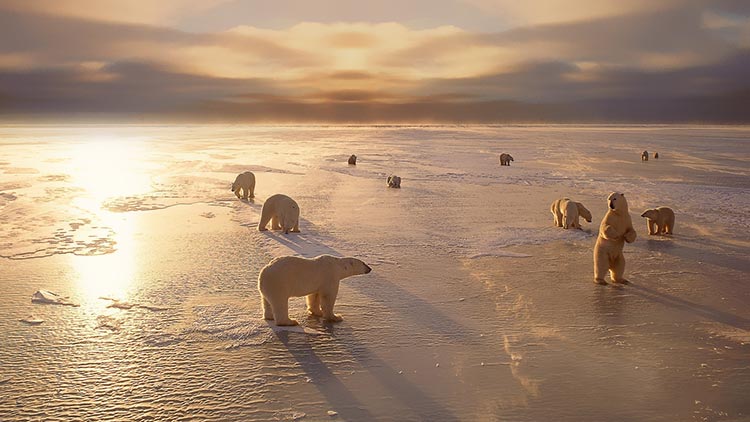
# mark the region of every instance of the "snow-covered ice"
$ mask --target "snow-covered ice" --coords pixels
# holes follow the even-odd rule
[[[304,414],[304,420],[554,420],[567,421],[632,420],[743,420],[749,418],[750,358],[750,218],[750,129],[743,127],[657,126],[97,126],[0,126],[0,370],[0,420],[122,419],[289,420]],[[290,314],[303,325],[279,329],[262,319],[256,282],[259,270],[274,256],[357,256],[374,268],[371,274],[342,282],[336,309],[346,319],[337,325],[306,317],[304,299],[290,299]],[[629,286],[594,286],[592,248],[610,191],[625,192],[639,239],[625,248]],[[300,233],[258,232],[257,224],[264,199],[276,193],[288,194],[301,205]],[[568,196],[585,204],[595,218],[577,231],[553,227],[549,206],[553,199]],[[642,209],[669,205],[678,216],[673,237],[648,236]],[[256,174],[256,199],[239,201],[229,189],[237,173],[250,170]],[[81,306],[45,306],[29,303],[29,295],[43,286],[42,300]],[[402,189],[388,189],[383,180],[392,173],[403,177]],[[640,162],[641,151],[659,152],[660,159]],[[500,152],[513,154],[512,166],[499,166]],[[349,155],[357,154],[357,166],[347,165]],[[20,320],[45,322],[33,328]]]

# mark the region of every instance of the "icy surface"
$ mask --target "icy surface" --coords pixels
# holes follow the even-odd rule
[[[265,127],[223,126],[36,127],[0,127],[0,394],[0,420],[370,420],[659,421],[748,420],[750,413],[750,259],[750,129],[742,127],[604,126],[316,126]],[[256,283],[259,270],[274,256],[325,254],[363,258],[374,272],[343,281],[335,309],[345,317],[338,325],[307,317],[303,298],[290,300],[290,313],[302,326],[278,328],[262,318]],[[628,287],[593,285],[592,248],[609,191],[625,192],[639,239],[626,247]],[[258,232],[257,224],[264,199],[278,192],[291,196],[301,205],[300,233]],[[585,204],[594,216],[580,231],[553,227],[549,203],[566,195]],[[674,237],[647,236],[642,209],[670,205],[677,217]],[[256,199],[239,201],[229,189],[237,174],[248,170],[256,173]],[[41,300],[81,304],[77,307],[29,304],[29,295],[44,286]],[[403,177],[402,189],[388,189],[383,181],[391,173]],[[660,159],[640,162],[642,150],[659,152]],[[501,152],[513,154],[511,166],[498,165]],[[357,166],[347,165],[350,154],[357,154]]]

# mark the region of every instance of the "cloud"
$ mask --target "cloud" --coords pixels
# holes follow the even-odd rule
[[[750,42],[750,5],[732,0],[665,2],[657,5],[634,2],[609,8],[607,13],[596,12],[611,1],[605,0],[588,15],[565,17],[564,22],[535,24],[492,32],[471,31],[451,24],[417,29],[402,22],[299,22],[281,29],[242,24],[214,32],[198,33],[153,24],[116,22],[70,15],[53,7],[44,13],[35,12],[37,6],[22,7],[15,1],[2,3],[0,17],[0,113],[6,115],[22,113],[97,112],[140,114],[155,118],[246,119],[293,120],[293,116],[334,121],[436,120],[479,121],[486,119],[598,119],[637,115],[626,110],[624,105],[663,104],[661,117],[672,119],[680,101],[690,104],[727,99],[726,116],[743,115],[730,107],[744,102],[743,92],[750,91],[748,49]],[[179,21],[182,12],[168,8],[177,3],[168,2],[154,10],[141,10],[153,17],[133,19]],[[239,6],[234,2],[211,5],[206,14]],[[500,2],[520,16],[532,9]],[[476,1],[468,8],[494,7],[495,1]],[[684,115],[694,116],[698,106],[692,106]],[[459,0],[450,2],[450,8],[459,7]]]

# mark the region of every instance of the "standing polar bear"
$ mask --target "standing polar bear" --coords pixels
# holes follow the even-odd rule
[[[660,207],[653,209],[648,209],[641,214],[641,217],[647,218],[648,234],[651,235],[659,234],[662,235],[666,234],[671,235],[674,227],[675,217],[673,210],[667,207]]]
[[[608,197],[608,211],[601,223],[593,254],[594,262],[594,282],[598,284],[607,284],[604,277],[608,269],[613,283],[629,283],[624,277],[625,267],[625,259],[623,253],[624,242],[631,243],[636,240],[636,232],[633,226],[624,194],[613,192]]]
[[[400,188],[401,178],[401,177],[395,175],[391,175],[387,177],[387,186],[390,188]]]
[[[340,258],[328,255],[322,255],[312,259],[290,256],[279,257],[274,259],[260,271],[258,282],[264,316],[265,320],[275,320],[276,326],[289,326],[298,325],[298,321],[288,317],[288,298],[293,297],[299,297],[306,296],[307,308],[309,315],[321,317],[330,322],[338,322],[344,320],[340,315],[334,314],[333,310],[339,288],[340,281],[347,277],[369,273],[372,269],[361,260],[351,257]]]
[[[268,198],[264,203],[262,207],[260,220],[258,226],[258,231],[266,231],[270,220],[272,230],[283,230],[286,235],[291,231],[296,233],[300,232],[299,227],[299,221],[300,209],[297,203],[291,198],[282,194],[275,194]]]
[[[356,165],[357,156],[353,154],[349,157],[348,162],[348,164],[351,165]]]
[[[254,198],[255,179],[255,175],[250,171],[246,171],[238,175],[235,180],[231,187],[231,189],[239,199],[241,196],[239,191],[243,190],[242,199]]]
[[[550,210],[553,215],[554,221],[554,225],[558,227],[562,227],[566,229],[571,228],[582,228],[579,221],[579,216],[584,218],[589,224],[592,220],[592,216],[590,212],[582,203],[573,201],[568,198],[562,198],[554,201],[551,205]]]
[[[510,154],[504,153],[503,152],[500,156],[500,164],[503,166],[510,166],[510,162],[515,160],[513,158]]]

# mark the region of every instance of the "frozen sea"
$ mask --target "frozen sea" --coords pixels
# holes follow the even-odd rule
[[[0,126],[0,420],[170,420],[619,421],[750,421],[750,127],[632,126],[99,126]],[[290,300],[290,314],[304,325],[299,330],[273,330],[262,320],[256,282],[259,270],[273,257],[283,255],[315,256],[323,253],[358,257],[373,267],[373,273],[343,280],[335,310],[346,318],[336,325],[306,318],[303,298]],[[639,238],[625,247],[627,286],[594,285],[592,248],[611,190],[625,193]],[[295,198],[301,208],[300,234],[256,231],[264,198],[280,192]],[[563,196],[585,203],[594,218],[579,231],[553,227],[550,202]],[[648,236],[642,210],[662,205],[673,208],[677,217],[674,237]],[[256,173],[256,199],[239,201],[229,189],[236,174],[248,170]],[[31,303],[37,289],[58,293],[72,306]],[[402,189],[387,189],[385,179],[391,173],[402,177]],[[514,155],[512,166],[498,165],[503,151]],[[649,162],[639,160],[643,149],[653,154]],[[346,165],[350,154],[358,155],[357,166]]]

